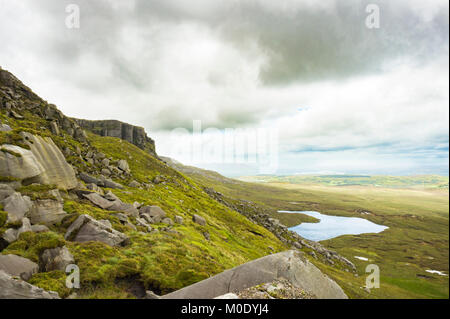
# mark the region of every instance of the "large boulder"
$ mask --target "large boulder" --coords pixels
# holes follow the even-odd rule
[[[23,196],[19,193],[16,192],[11,195],[2,201],[3,206],[3,210],[8,213],[8,217],[7,222],[10,223],[16,223],[22,220],[25,216],[30,210],[32,206],[31,199],[27,196]]]
[[[0,146],[0,176],[13,178],[21,180],[32,178],[38,176],[44,172],[45,170],[41,163],[31,151],[15,145],[4,144]]]
[[[122,212],[130,216],[137,217],[139,216],[139,212],[135,206],[134,208],[134,205],[126,203],[121,202],[123,201],[117,200],[113,202],[113,204],[108,209],[108,210],[113,211]]]
[[[72,255],[69,251],[66,246],[62,246],[64,247],[59,247],[45,250],[40,257],[39,263],[40,265],[40,270],[44,272],[49,272],[55,270],[60,270],[65,272],[67,266],[75,263],[74,257]]]
[[[50,184],[55,185],[60,189],[72,189],[76,187],[78,183],[73,168],[67,162],[64,156],[57,146],[56,146],[51,138],[47,137],[36,136],[26,132],[22,132],[21,134],[29,146],[33,154],[45,170],[37,177],[37,182],[48,185]]]
[[[37,224],[52,225],[61,222],[62,220],[67,214],[63,209],[63,204],[61,201],[49,199],[40,199],[33,202],[33,205],[29,214],[30,219],[32,224]]]
[[[260,258],[221,273],[213,277],[207,279],[164,296],[161,298],[168,299],[209,299],[224,295],[228,293],[239,292],[251,287],[266,283],[270,283],[280,279],[286,279],[294,286],[320,299],[347,299],[347,296],[338,284],[321,272],[321,271],[305,258],[303,254],[297,251],[291,250],[280,253]]]
[[[166,213],[160,207],[156,206],[144,206],[140,208],[139,212],[141,215],[145,215],[152,218],[153,223],[159,223],[166,217]]]
[[[20,256],[10,254],[8,255],[0,255],[0,270],[2,270],[8,274],[12,276],[19,277],[26,281],[30,279],[32,275],[38,272],[39,268],[37,264],[27,259]]]
[[[90,201],[95,205],[103,209],[107,209],[113,205],[113,202],[110,201],[104,198],[100,195],[96,193],[91,193],[87,194],[84,194],[83,197],[84,197]]]
[[[100,222],[87,215],[82,215],[77,218],[74,223],[70,226],[65,235],[65,239],[80,242],[95,241],[99,241],[112,246],[124,245],[129,242],[129,238],[124,234],[115,230]]]
[[[20,280],[14,278],[1,269],[0,272],[0,299],[59,299],[59,295],[55,292],[49,292]]]

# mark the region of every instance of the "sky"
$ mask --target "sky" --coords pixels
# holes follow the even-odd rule
[[[68,116],[89,119],[116,119],[143,127],[155,141],[158,154],[171,157],[185,164],[216,170],[228,176],[267,174],[315,174],[324,173],[409,175],[414,174],[448,174],[449,148],[449,5],[447,0],[369,0],[283,0],[195,0],[69,0],[0,0],[0,66],[14,74],[44,99],[54,104]]]

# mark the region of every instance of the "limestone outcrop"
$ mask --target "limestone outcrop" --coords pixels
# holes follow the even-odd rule
[[[21,280],[13,278],[12,276],[8,274],[4,271],[0,269],[0,299],[59,299],[59,295],[55,292],[50,292],[27,283]]]

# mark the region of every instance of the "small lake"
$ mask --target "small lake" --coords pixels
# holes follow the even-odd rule
[[[368,233],[378,233],[383,231],[389,227],[376,224],[366,219],[355,217],[347,217],[326,215],[313,211],[280,211],[280,213],[301,213],[318,219],[321,221],[317,223],[305,223],[289,228],[289,230],[294,231],[304,238],[315,241],[320,241],[329,239],[344,235],[356,235]]]

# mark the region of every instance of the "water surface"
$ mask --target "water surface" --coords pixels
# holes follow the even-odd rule
[[[294,231],[304,238],[315,241],[325,240],[337,237],[343,235],[356,235],[368,233],[378,233],[383,231],[389,227],[376,224],[364,218],[352,217],[347,217],[326,215],[313,211],[280,211],[280,213],[301,213],[318,219],[321,221],[317,223],[305,223],[289,228],[290,230]]]

